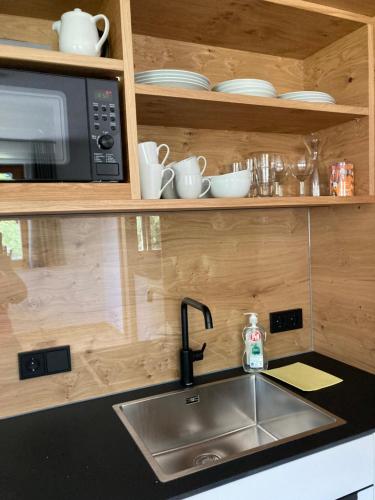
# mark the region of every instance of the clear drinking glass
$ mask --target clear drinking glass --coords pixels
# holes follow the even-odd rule
[[[257,184],[255,168],[254,159],[250,158],[246,160],[246,168],[250,173],[250,178],[251,182],[250,186],[249,197],[256,197],[257,195]]]
[[[299,182],[299,196],[306,196],[305,182],[308,177],[312,174],[313,167],[313,163],[309,159],[304,156],[301,156],[291,160],[289,165],[289,169],[291,173]]]
[[[273,196],[274,191],[275,175],[275,167],[274,154],[265,152],[257,152],[250,155],[254,163],[255,170],[255,174],[257,186],[257,195],[261,197],[268,197]]]

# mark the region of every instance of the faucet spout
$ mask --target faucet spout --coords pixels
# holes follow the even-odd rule
[[[204,317],[205,327],[207,329],[213,329],[213,322],[211,313],[209,309],[206,305],[188,297],[185,297],[181,303],[181,316],[182,338],[182,348],[180,353],[181,373],[181,384],[186,387],[194,384],[193,365],[194,360],[195,361],[203,360],[206,343],[204,343],[201,349],[197,351],[193,351],[189,346],[188,323],[188,306],[190,306],[201,311]]]

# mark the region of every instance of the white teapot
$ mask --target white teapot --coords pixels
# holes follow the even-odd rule
[[[52,29],[58,33],[59,37],[59,50],[62,52],[75,53],[92,56],[100,56],[102,46],[108,37],[109,29],[109,21],[106,15],[100,14],[93,16],[76,7],[73,11],[66,12],[62,15],[61,20],[53,23]],[[104,32],[100,40],[96,24],[99,19],[104,19],[105,27]]]

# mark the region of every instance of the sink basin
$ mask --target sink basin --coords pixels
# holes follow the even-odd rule
[[[333,427],[343,424],[343,420],[318,407],[278,385],[259,373],[237,377],[151,397],[127,402],[113,407],[115,411],[137,444],[159,479],[164,482],[273,446]]]

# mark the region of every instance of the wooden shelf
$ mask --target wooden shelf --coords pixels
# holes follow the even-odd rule
[[[368,108],[342,105],[308,103],[267,98],[255,97],[203,91],[199,91],[143,85],[136,85],[136,98],[138,123],[144,125],[156,125],[208,129],[217,129],[281,133],[306,134],[369,115]]]
[[[204,1],[191,3],[172,0],[132,0],[131,4],[133,32],[139,34],[255,52],[299,59],[304,59],[359,28],[366,22],[371,22],[371,18],[299,0],[238,0],[234,2],[230,0]],[[153,22],[159,18],[162,22]]]
[[[130,183],[7,183],[0,183],[0,215],[12,216],[14,215],[66,213],[89,213],[103,211],[110,212],[112,206],[123,206],[131,198]]]
[[[78,183],[57,184],[0,184],[0,215],[10,217],[26,215],[57,214],[112,213],[127,213],[162,212],[245,209],[330,206],[365,204],[375,203],[375,196],[361,196],[346,198],[320,197],[248,198],[185,200],[130,200],[130,184]]]
[[[368,16],[375,16],[375,5],[373,0],[312,0],[308,0],[311,2],[316,4],[323,5],[344,10],[353,12]]]
[[[26,69],[50,71],[59,71],[71,74],[114,77],[122,75],[124,69],[123,60],[100,57],[95,57],[64,53],[57,51],[30,48],[16,46],[0,45],[0,60],[1,64],[11,67]]]

